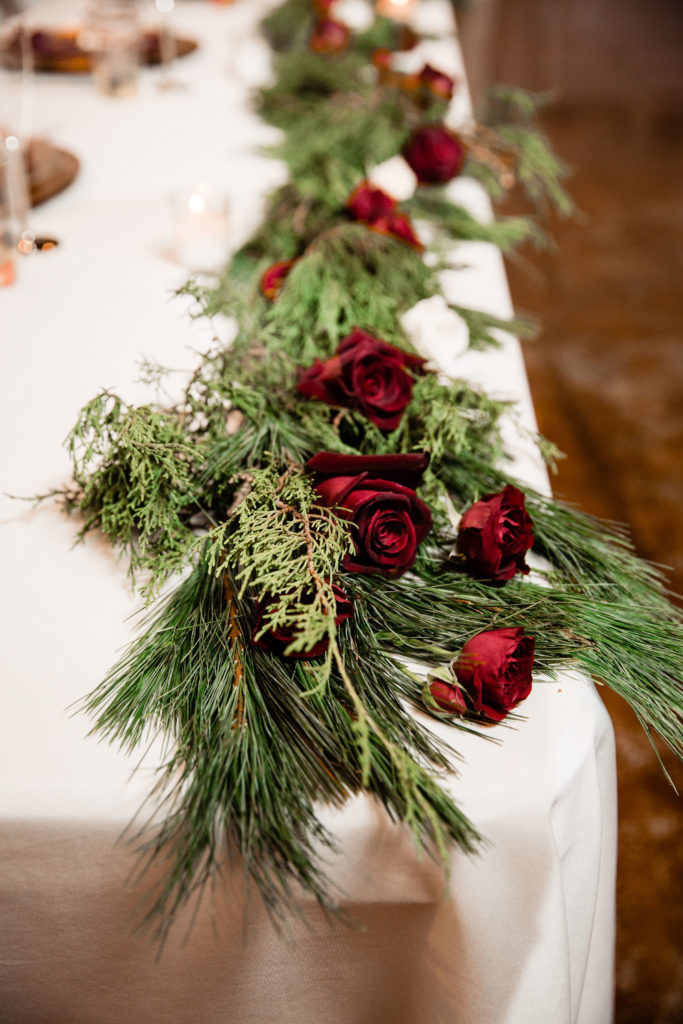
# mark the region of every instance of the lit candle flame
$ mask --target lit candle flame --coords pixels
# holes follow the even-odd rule
[[[206,201],[203,195],[197,192],[195,192],[189,196],[187,205],[190,212],[195,213],[203,213],[206,209]]]
[[[416,4],[416,0],[377,0],[376,5],[376,14],[387,17],[402,22],[408,21]]]

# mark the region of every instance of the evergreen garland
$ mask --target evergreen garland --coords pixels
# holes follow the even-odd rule
[[[230,315],[238,326],[232,346],[206,353],[176,407],[134,407],[106,392],[85,405],[68,439],[75,481],[62,493],[66,506],[82,515],[81,535],[98,528],[125,554],[149,602],[174,572],[190,572],[148,615],[141,635],[84,703],[96,730],[130,751],[153,731],[167,736],[169,757],[156,790],[165,816],[139,839],[148,856],[168,858],[168,873],[155,898],[155,918],[164,934],[178,908],[221,864],[237,855],[274,913],[296,901],[299,884],[324,906],[338,909],[337,895],[322,866],[322,852],[335,842],[316,818],[317,801],[341,805],[350,794],[365,790],[411,828],[417,842],[447,861],[450,843],[472,852],[481,838],[438,783],[451,764],[445,749],[410,710],[411,706],[466,730],[485,717],[470,692],[457,715],[424,692],[428,670],[457,693],[454,665],[464,644],[487,630],[522,630],[535,640],[535,670],[550,675],[576,665],[626,698],[648,732],[655,729],[679,756],[683,755],[680,616],[669,603],[660,573],[636,558],[625,533],[523,487],[537,550],[552,566],[529,580],[481,578],[464,556],[457,523],[475,501],[516,483],[498,469],[505,455],[499,427],[506,407],[467,384],[426,373],[401,324],[402,313],[439,292],[438,271],[448,263],[444,240],[485,240],[507,250],[525,239],[544,240],[536,225],[519,217],[482,224],[438,189],[424,186],[391,214],[433,226],[429,260],[405,232],[354,216],[348,200],[373,165],[399,153],[413,129],[441,120],[448,102],[373,66],[373,53],[403,45],[400,28],[381,18],[337,57],[311,53],[308,40],[317,19],[308,0],[288,0],[263,23],[274,50],[276,81],[259,96],[262,115],[284,132],[275,154],[288,162],[292,181],[272,196],[263,224],[212,286],[187,283],[199,316]],[[371,457],[374,466],[422,464],[418,493],[409,486],[413,507],[434,522],[407,572],[350,572],[362,520],[349,523],[343,501],[322,502],[317,457]],[[564,171],[533,124],[536,100],[515,91],[497,91],[488,120],[468,132],[465,172],[479,177],[495,196],[519,182],[536,203],[572,209],[561,183]],[[334,359],[360,326],[360,345],[382,345],[406,393],[405,406],[390,430],[345,394],[332,403],[301,393],[301,374]],[[476,311],[453,307],[467,321],[472,345],[494,344],[497,328],[525,329]],[[163,368],[147,367],[148,377],[163,375]]]

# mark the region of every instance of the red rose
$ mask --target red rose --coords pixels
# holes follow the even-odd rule
[[[431,513],[415,492],[429,460],[427,453],[373,456],[352,456],[321,451],[308,462],[307,469],[315,473],[315,485],[321,505],[338,509],[338,514],[354,524],[352,534],[355,551],[344,559],[344,568],[351,572],[378,573],[394,577],[399,576],[413,565],[418,547],[430,531],[432,523]]]
[[[379,218],[394,212],[397,206],[397,201],[392,197],[379,188],[373,185],[368,181],[362,181],[352,192],[346,202],[346,208],[353,219],[371,223]]]
[[[415,232],[409,217],[409,215],[394,213],[384,217],[379,218],[367,226],[373,230],[390,236],[409,245],[419,251],[423,251],[424,247]]]
[[[271,650],[275,653],[284,655],[287,647],[296,639],[296,634],[293,628],[282,627],[268,630],[257,638],[264,615],[267,609],[277,604],[278,598],[270,597],[259,604],[257,611],[257,620],[252,636],[252,642],[262,650]],[[340,586],[333,584],[332,588],[334,593],[336,604],[335,627],[343,621],[353,616],[353,606],[351,601]],[[304,659],[313,658],[325,653],[329,645],[329,636],[324,636],[320,641],[307,651],[296,651],[286,656],[291,658]],[[314,599],[311,592],[309,604]]]
[[[390,431],[398,427],[403,411],[411,400],[413,381],[406,368],[416,372],[420,372],[426,360],[401,350],[368,334],[358,327],[340,341],[336,354],[326,361],[317,360],[313,365],[300,371],[298,391],[333,406],[358,409],[382,430]]]
[[[403,150],[403,155],[421,184],[441,184],[449,181],[461,172],[465,158],[465,147],[460,138],[442,125],[430,125],[418,129],[411,135]]]
[[[354,189],[346,203],[346,208],[351,216],[379,233],[388,235],[410,245],[420,251],[424,248],[416,234],[408,215],[397,213],[397,201],[392,197],[366,180]]]
[[[524,494],[512,485],[507,485],[502,492],[487,494],[464,513],[460,525],[456,549],[464,555],[473,570],[493,580],[506,581],[513,577],[517,572],[528,573],[529,569],[525,562],[525,554],[533,545],[533,523],[525,508]]]
[[[464,714],[468,709],[466,699],[462,691],[459,687],[451,685],[444,681],[436,679],[429,684],[429,693],[438,706],[444,711],[454,714]]]
[[[417,77],[419,83],[434,95],[446,99],[452,98],[454,89],[454,81],[451,77],[428,64],[426,64]]]
[[[331,18],[322,17],[315,25],[309,37],[308,43],[310,50],[317,54],[326,55],[338,55],[346,51],[350,38],[350,30],[346,25]]]
[[[467,691],[474,710],[482,713],[489,719],[500,721],[518,704],[527,697],[531,690],[534,653],[534,638],[524,635],[523,628],[502,628],[478,633],[465,643],[459,656],[450,666],[458,681]]]
[[[280,261],[267,268],[262,274],[260,284],[261,290],[264,296],[272,301],[276,299],[280,292],[289,273],[294,265],[294,260]]]

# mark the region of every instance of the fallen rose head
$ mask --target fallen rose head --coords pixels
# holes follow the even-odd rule
[[[461,520],[457,544],[457,549],[465,558],[471,570],[492,580],[507,581],[518,572],[529,573],[525,560],[526,552],[533,546],[533,522],[526,511],[524,494],[512,485],[508,485],[500,492],[486,495],[465,512]]]
[[[286,654],[286,649],[296,638],[296,630],[291,627],[282,627],[269,628],[261,632],[264,616],[277,605],[282,599],[271,595],[258,605],[256,615],[256,622],[252,635],[252,643],[261,650],[269,650],[280,655],[297,659],[307,659],[317,657],[325,653],[329,646],[329,636],[324,636],[310,649]],[[335,627],[345,620],[353,617],[353,604],[340,586],[333,584],[332,588],[336,602]],[[310,598],[306,603],[312,603],[314,595],[311,591]]]
[[[418,548],[431,529],[432,521],[430,510],[415,492],[429,460],[427,453],[374,456],[352,456],[322,451],[309,461],[306,468],[315,474],[315,486],[320,504],[335,509],[338,515],[353,524],[352,535],[355,551],[345,557],[343,564],[347,571],[367,574],[378,573],[394,577],[399,576],[414,564]]]
[[[422,372],[425,360],[420,357],[403,351],[367,333],[359,328],[355,329],[339,343],[336,355],[325,361],[318,360],[310,367],[299,372],[298,391],[335,407],[358,409],[381,430],[390,431],[399,425],[402,414],[412,397],[413,379],[411,373]]]
[[[365,179],[351,193],[346,203],[346,208],[351,216],[356,220],[372,223],[378,219],[392,213],[397,208],[397,201],[381,189],[373,185]]]
[[[436,124],[418,128],[410,137],[403,150],[403,155],[421,184],[441,184],[449,181],[460,173],[464,164],[466,153],[464,144],[458,136],[444,126]]]
[[[350,38],[350,30],[345,24],[328,17],[322,17],[315,24],[309,36],[308,43],[309,49],[316,54],[333,56],[341,54],[347,49]]]
[[[262,294],[271,301],[275,300],[281,291],[285,281],[295,263],[294,260],[278,261],[270,266],[263,272],[260,282],[260,286]]]
[[[534,638],[524,635],[523,628],[501,628],[479,633],[466,642],[460,654],[451,666],[454,676],[467,693],[474,710],[494,721],[500,721],[515,707],[529,695],[532,684],[532,672],[534,656]]]

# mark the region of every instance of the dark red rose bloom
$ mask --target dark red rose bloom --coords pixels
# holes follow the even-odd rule
[[[350,36],[350,29],[343,23],[328,17],[324,17],[317,21],[309,37],[308,44],[311,51],[321,55],[338,55],[344,52],[349,44]]]
[[[355,524],[352,533],[355,551],[344,559],[344,568],[351,572],[381,574],[394,577],[400,576],[414,564],[418,547],[432,528],[431,512],[415,492],[430,458],[426,453],[374,456],[353,456],[321,451],[309,461],[306,468],[315,474],[315,487],[321,504],[336,509],[338,515]]]
[[[346,203],[346,208],[352,217],[376,231],[393,237],[420,251],[424,248],[416,234],[408,215],[397,213],[397,201],[387,193],[367,181],[363,181],[354,189]]]
[[[260,284],[261,290],[264,296],[272,301],[276,299],[280,292],[288,275],[292,268],[295,262],[293,259],[286,261],[279,261],[267,268],[262,274]]]
[[[397,201],[392,197],[379,188],[373,185],[368,181],[362,181],[352,192],[346,202],[346,208],[353,219],[371,223],[382,217],[393,213],[397,206]]]
[[[474,710],[495,721],[500,721],[518,704],[529,695],[532,684],[532,672],[534,656],[534,638],[524,635],[523,628],[502,628],[477,634],[465,643],[459,656],[450,666],[459,683],[466,689]]]
[[[315,12],[320,15],[329,15],[338,0],[312,0],[312,7]]]
[[[430,125],[417,129],[410,137],[403,150],[403,155],[421,184],[441,184],[449,181],[461,172],[465,159],[465,146],[459,137],[442,125]]]
[[[517,572],[528,573],[529,569],[525,562],[525,554],[533,545],[533,523],[525,508],[525,499],[523,493],[511,485],[507,485],[502,492],[487,494],[464,513],[460,525],[456,549],[464,555],[473,570],[493,580],[506,581],[513,577]]]
[[[461,689],[457,686],[451,685],[441,680],[433,680],[429,685],[429,691],[433,699],[440,708],[445,711],[454,714],[464,714],[468,709],[466,699]]]
[[[268,608],[277,605],[278,597],[270,597],[258,605],[256,623],[252,636],[252,643],[263,650],[271,650],[277,654],[284,655],[286,648],[297,638],[294,630],[290,628],[282,628],[270,629],[257,638],[264,615]],[[339,626],[341,622],[353,616],[353,604],[344,591],[340,586],[333,584],[332,588],[334,593],[336,604],[335,626]],[[329,645],[329,637],[325,636],[320,641],[307,651],[296,651],[286,656],[291,658],[304,659],[313,658],[325,653]],[[311,603],[314,595],[310,593]]]
[[[415,231],[408,215],[393,213],[379,218],[368,225],[372,230],[388,235],[411,246],[421,252],[424,248]]]
[[[426,64],[417,77],[419,84],[429,90],[433,95],[447,99],[452,98],[454,90],[454,81],[451,77],[428,64]]]
[[[326,361],[317,360],[310,368],[300,370],[298,391],[333,406],[358,409],[382,430],[390,431],[398,427],[403,411],[411,400],[413,380],[408,370],[420,373],[425,362],[422,358],[403,351],[370,335],[357,327],[339,343],[336,354]]]

